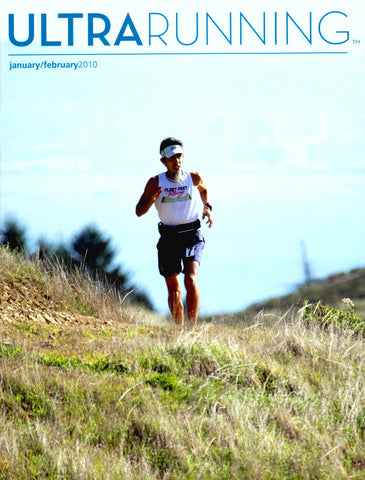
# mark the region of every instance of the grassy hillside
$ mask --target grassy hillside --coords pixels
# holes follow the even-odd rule
[[[342,309],[345,308],[347,301],[343,302],[343,299],[350,299],[353,303],[356,314],[365,319],[365,268],[359,268],[348,272],[331,275],[323,279],[314,281],[309,284],[305,284],[300,286],[290,294],[274,298],[252,305],[248,310],[249,313],[259,312],[264,309],[265,311],[278,309],[282,310],[290,307],[295,304],[303,304],[304,300],[310,303],[315,303],[319,301],[325,304]]]
[[[242,318],[219,316],[193,330],[174,327],[169,321],[134,308],[111,292],[102,291],[81,275],[67,276],[60,266],[37,264],[1,249],[0,254],[0,479],[138,480],[143,479],[293,479],[365,479],[365,372],[364,323],[349,310],[344,313],[315,304],[280,315],[259,314]]]

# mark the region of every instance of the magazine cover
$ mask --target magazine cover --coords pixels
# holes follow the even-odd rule
[[[110,241],[114,254],[113,261],[149,299],[159,313],[168,313],[166,288],[157,266],[158,217],[155,207],[139,218],[134,211],[148,180],[166,169],[161,162],[160,143],[166,136],[183,140],[185,170],[199,173],[208,192],[213,222],[212,229],[202,220],[202,233],[206,242],[199,272],[202,314],[236,312],[267,298],[284,294],[306,281],[364,266],[364,126],[365,53],[364,48],[364,4],[362,0],[276,1],[241,2],[234,0],[221,3],[160,1],[113,2],[75,1],[2,1],[1,8],[1,222],[17,221],[26,230],[29,252],[36,252],[40,245],[68,245],[82,229],[92,228]]]
[[[365,104],[364,0],[173,1],[1,0],[0,263],[0,480],[340,480],[365,478],[365,263],[364,248],[365,226]],[[291,298],[278,308],[277,299],[300,289],[319,291],[319,300]],[[335,289],[334,302],[326,304],[322,279]]]

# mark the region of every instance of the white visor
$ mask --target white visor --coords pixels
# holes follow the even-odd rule
[[[170,158],[171,157],[174,155],[183,153],[183,148],[179,145],[173,145],[166,147],[161,153],[162,157]]]

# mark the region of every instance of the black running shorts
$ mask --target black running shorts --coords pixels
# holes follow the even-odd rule
[[[205,245],[205,240],[199,228],[188,232],[162,234],[157,245],[158,253],[158,264],[160,274],[166,278],[176,273],[184,272],[185,265],[189,261],[196,261],[200,264],[203,249]]]

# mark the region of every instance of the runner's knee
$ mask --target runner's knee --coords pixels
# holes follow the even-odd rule
[[[166,279],[166,283],[169,295],[173,295],[180,296],[181,294],[181,290],[180,283],[177,276],[173,276]]]
[[[194,288],[196,288],[197,284],[197,275],[193,273],[187,273],[186,275],[185,273],[184,282],[185,288],[188,290]]]

